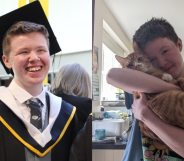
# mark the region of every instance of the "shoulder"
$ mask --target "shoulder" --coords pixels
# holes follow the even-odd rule
[[[61,102],[61,97],[59,97],[48,91],[46,92],[49,96],[50,100],[56,102],[56,101]]]
[[[82,97],[70,95],[64,94],[60,94],[59,96],[64,100],[69,103],[79,108],[82,107],[82,108],[85,107],[91,107],[92,105],[92,99],[87,97]]]
[[[7,91],[8,88],[4,86],[0,86],[0,92]]]
[[[60,103],[61,106],[65,107],[65,106],[69,107],[73,107],[73,105],[67,100],[66,100],[59,96],[55,96],[57,95],[50,93],[52,92],[47,92],[49,95],[51,102]]]
[[[74,105],[78,107],[82,107],[91,106],[92,104],[92,99],[87,97],[72,96],[69,96],[67,101]]]
[[[0,100],[4,102],[10,102],[10,100],[13,101],[11,100],[15,100],[12,94],[8,88],[3,86],[1,86],[0,89]]]

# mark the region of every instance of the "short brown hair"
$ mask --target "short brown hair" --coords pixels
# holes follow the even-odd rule
[[[43,34],[45,37],[47,41],[48,46],[49,48],[49,35],[48,31],[45,26],[39,24],[26,21],[20,21],[16,23],[11,26],[6,33],[3,39],[2,47],[3,49],[3,54],[5,55],[9,55],[10,49],[11,38],[14,36],[19,35],[26,34],[34,32],[38,32]]]
[[[139,28],[135,33],[133,37],[133,42],[137,42],[136,43],[141,50],[144,51],[144,49],[148,42],[150,42],[156,39],[157,38],[167,38],[174,42],[175,44],[177,43],[179,38],[175,31],[173,27],[166,19],[162,18],[157,18],[153,17],[152,19],[146,22],[142,25]]]

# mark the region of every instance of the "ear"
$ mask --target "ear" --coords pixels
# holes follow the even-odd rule
[[[127,63],[128,59],[127,61],[127,58],[124,58],[117,55],[115,55],[116,60],[120,63],[122,67],[125,67]]]
[[[2,59],[6,67],[10,69],[12,68],[11,61],[10,63],[10,58],[8,56],[4,55],[3,54]]]
[[[177,46],[178,46],[180,51],[182,51],[182,40],[179,38],[177,42]]]

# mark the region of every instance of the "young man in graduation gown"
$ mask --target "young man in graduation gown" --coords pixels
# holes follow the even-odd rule
[[[12,70],[14,76],[12,81],[8,87],[0,87],[0,161],[63,161],[68,161],[71,144],[76,134],[76,130],[75,107],[65,102],[61,98],[54,95],[45,90],[42,82],[48,73],[50,62],[50,55],[60,51],[60,49],[52,30],[45,16],[39,1],[36,1],[5,15],[0,18],[0,24],[1,28],[0,32],[1,52],[3,55],[1,59],[5,67]],[[31,103],[34,105],[31,107]]]

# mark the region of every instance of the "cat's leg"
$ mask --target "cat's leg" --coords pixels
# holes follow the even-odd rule
[[[148,128],[143,122],[139,121],[139,125],[141,132],[143,136],[148,136],[146,137],[150,138],[154,140],[161,141],[156,134],[155,134],[151,131],[152,130]]]
[[[182,77],[180,78],[178,78],[176,82],[176,86],[177,84],[183,91],[184,89],[184,78]]]

